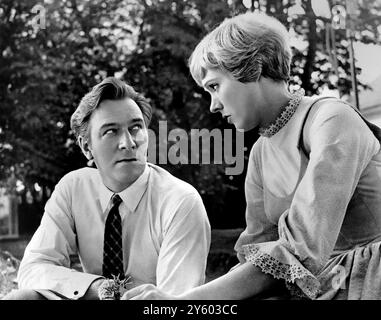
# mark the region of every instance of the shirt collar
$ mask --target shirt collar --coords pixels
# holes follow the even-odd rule
[[[143,172],[135,182],[125,189],[117,194],[120,196],[124,203],[130,211],[134,212],[142,197],[147,187],[149,177],[150,169],[147,163]],[[114,193],[110,190],[102,183],[100,187],[100,201],[102,209],[102,212],[105,212],[109,205],[111,198]]]

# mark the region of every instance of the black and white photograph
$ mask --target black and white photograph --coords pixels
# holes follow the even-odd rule
[[[238,301],[381,300],[381,0],[0,0],[0,300],[150,300],[134,309],[142,319],[169,318],[191,315],[204,317],[220,315],[237,320],[243,311]],[[188,304],[169,304],[174,301],[194,301]]]

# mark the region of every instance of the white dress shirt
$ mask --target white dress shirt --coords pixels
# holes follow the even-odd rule
[[[133,284],[152,283],[169,294],[178,294],[204,283],[207,258],[210,246],[210,226],[202,200],[196,189],[189,184],[175,177],[165,170],[153,164],[147,164],[143,174],[130,186],[118,194],[123,201],[119,208],[121,216],[125,274],[131,277]],[[91,168],[83,168],[67,174],[60,180],[45,207],[45,211],[40,225],[27,247],[19,269],[18,278],[19,287],[53,292],[57,297],[61,296],[71,299],[77,299],[83,296],[92,282],[102,275],[103,247],[105,222],[109,211],[113,192],[106,188],[97,169]],[[78,254],[83,268],[83,273],[70,268],[70,256],[74,254]]]

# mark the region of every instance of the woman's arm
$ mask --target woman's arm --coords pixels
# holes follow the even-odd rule
[[[214,299],[221,300],[239,300],[253,297],[270,289],[276,285],[279,281],[270,275],[263,273],[260,268],[254,266],[249,262],[247,262],[228,273],[202,286],[192,289],[181,296],[180,299],[201,300],[210,300]]]
[[[178,296],[172,296],[165,293],[156,288],[154,285],[143,285],[130,290],[123,295],[122,300],[161,300],[166,299],[170,300],[174,299],[185,300],[235,300],[253,297],[270,289],[276,286],[280,281],[262,272],[259,268],[254,266],[250,263],[245,263],[230,272],[210,282],[198,287],[192,289]]]

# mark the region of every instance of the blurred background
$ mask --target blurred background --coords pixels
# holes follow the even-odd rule
[[[158,130],[158,121],[167,121],[168,128],[195,129],[233,128],[216,115],[209,113],[209,97],[191,78],[187,65],[187,60],[198,41],[225,18],[250,10],[262,11],[276,17],[287,26],[291,36],[293,52],[291,90],[303,87],[308,95],[323,94],[340,97],[352,103],[370,120],[381,126],[381,0],[259,0],[210,0],[59,0],[0,0],[0,264],[1,268],[0,289],[14,285],[12,278],[28,241],[40,223],[45,204],[59,179],[66,173],[87,165],[75,141],[69,125],[70,116],[89,89],[107,76],[115,76],[124,80],[149,99],[154,110],[151,129]],[[211,253],[208,262],[208,279],[224,273],[236,262],[233,251],[234,242],[245,225],[245,202],[243,189],[247,157],[253,144],[258,137],[256,131],[245,132],[245,170],[241,175],[229,176],[225,174],[226,164],[161,165],[174,175],[192,184],[200,193],[205,204],[213,231]]]

